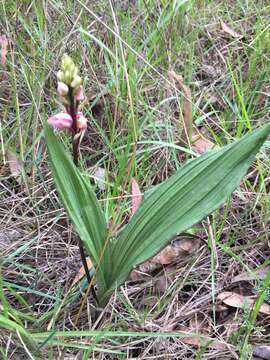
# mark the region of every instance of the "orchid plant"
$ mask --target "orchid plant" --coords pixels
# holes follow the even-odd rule
[[[73,154],[73,160],[75,165],[78,166],[79,147],[85,131],[87,127],[87,121],[80,109],[81,102],[84,100],[83,83],[82,79],[78,74],[78,68],[67,54],[64,54],[62,60],[60,69],[57,73],[57,91],[60,98],[61,104],[64,110],[48,118],[48,123],[57,130],[62,130],[66,129],[71,132],[72,136]],[[89,283],[91,280],[84,250],[83,244],[80,238],[78,239],[81,257],[88,280]]]
[[[67,129],[72,132],[73,150],[73,162],[68,152],[48,125],[45,129],[45,135],[51,163],[54,180],[59,194],[65,208],[81,240],[94,265],[95,269],[97,288],[97,298],[100,305],[105,305],[113,291],[126,280],[131,270],[135,267],[153,256],[164,247],[178,234],[190,228],[223,204],[239,184],[270,132],[270,127],[269,123],[222,148],[210,151],[188,162],[183,166],[172,176],[157,187],[146,192],[143,200],[136,212],[116,236],[108,228],[104,213],[91,185],[81,173],[77,166],[80,140],[87,126],[85,118],[79,109],[83,96],[82,80],[78,75],[78,70],[71,59],[65,54],[62,61],[61,68],[57,75],[58,79],[58,92],[65,110],[49,118],[48,122],[52,127],[60,130]]]

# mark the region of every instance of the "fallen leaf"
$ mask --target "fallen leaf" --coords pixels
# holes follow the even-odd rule
[[[205,347],[216,350],[226,350],[227,348],[226,344],[219,341],[210,341],[208,342],[204,340],[199,337],[191,336],[193,337],[187,337],[181,338],[181,341],[186,344],[191,345],[192,345],[197,348]]]
[[[23,170],[24,168],[23,162],[19,159],[18,158],[16,154],[9,150],[7,150],[6,155],[6,157],[9,168],[11,174],[16,180],[20,185],[22,181]]]
[[[269,266],[262,269],[258,269],[254,271],[252,272],[254,273],[245,272],[238,275],[233,278],[231,282],[232,283],[243,281],[249,281],[263,279],[265,278],[270,270],[270,266]]]
[[[197,128],[195,128],[193,129],[192,140],[192,149],[194,149],[197,153],[201,154],[205,152],[214,148],[215,144],[206,138],[201,134]]]
[[[225,305],[220,304],[216,304],[215,309],[216,312],[223,312],[228,311],[228,307]],[[205,311],[211,311],[213,310],[213,306],[211,305],[209,307],[208,305],[205,309],[207,310]]]
[[[184,121],[183,128],[182,132],[180,136],[180,140],[185,144],[189,144],[189,135],[191,135],[192,149],[201,154],[208,150],[212,149],[216,145],[209,140],[205,138],[195,126],[193,126],[192,109],[192,97],[190,88],[183,83],[183,79],[181,75],[177,75],[174,71],[169,71],[168,74],[170,81],[177,83],[179,88],[184,94]]]
[[[8,43],[7,39],[5,35],[1,35],[3,36],[0,36],[1,53],[1,65],[5,66],[6,65],[6,61],[7,51]]]
[[[129,276],[129,279],[133,281],[137,281],[142,279],[148,276],[148,277],[151,276],[150,274],[160,267],[156,264],[149,262],[151,261],[146,261],[146,262],[141,264],[137,266],[137,268],[132,271]]]
[[[259,357],[259,358],[267,360],[270,360],[270,346],[254,346],[253,349],[253,356]]]
[[[254,298],[248,296],[244,296],[236,293],[230,292],[222,292],[217,296],[217,300],[221,301],[228,306],[229,306],[242,309],[247,308],[252,309],[255,302]],[[259,312],[266,315],[270,315],[270,305],[264,303],[260,308]]]
[[[149,261],[153,263],[158,264],[166,265],[178,260],[179,257],[185,255],[185,256],[195,252],[199,249],[200,245],[200,240],[196,238],[184,238],[182,239],[174,240],[171,244],[167,246],[151,259]]]
[[[106,189],[105,184],[105,176],[106,174],[104,169],[100,167],[98,167],[94,174],[95,178],[95,182],[96,182],[100,190],[104,190]]]
[[[85,271],[84,266],[80,266],[82,267],[80,268],[72,283],[71,288],[79,282],[85,275]],[[91,269],[93,265],[91,260],[88,256],[86,259],[87,265],[89,270],[91,270]]]
[[[138,209],[143,198],[143,194],[141,192],[138,184],[136,180],[134,179],[132,179],[132,215],[134,215],[137,210]]]
[[[186,337],[180,338],[180,341],[184,343],[184,344],[191,345],[197,348],[205,347],[216,350],[224,350],[228,348],[227,344],[217,340],[214,340],[210,338],[209,339],[203,335],[198,334],[198,336],[192,334],[192,336],[188,336]],[[188,332],[186,333],[191,332],[193,331],[187,327],[182,326],[179,331]]]
[[[162,292],[166,292],[166,291],[169,287],[173,281],[173,277],[170,276],[170,274],[167,274],[167,271],[163,271],[161,275],[157,278],[155,277],[154,287],[153,289],[159,294]]]
[[[231,36],[231,37],[236,38],[241,38],[242,36],[242,35],[238,33],[229,27],[226,23],[222,22],[221,21],[221,26],[223,31]]]
[[[137,281],[142,279],[148,276],[163,265],[168,265],[178,260],[182,257],[185,257],[192,254],[198,250],[201,246],[201,242],[199,238],[184,238],[184,237],[173,241],[156,255],[152,258],[145,262],[141,264],[135,269],[130,273],[129,278],[133,281]],[[164,281],[164,276],[159,277],[159,281],[163,283],[166,282],[166,278]],[[156,287],[164,289],[160,284]]]

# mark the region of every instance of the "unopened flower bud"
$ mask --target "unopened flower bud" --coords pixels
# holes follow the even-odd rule
[[[78,74],[78,68],[76,65],[73,71],[73,77],[76,77]]]
[[[72,88],[77,89],[82,83],[82,78],[78,75],[76,75],[73,79],[70,85],[71,85]]]
[[[57,73],[57,79],[62,82],[64,81],[65,76],[63,71],[59,70]]]
[[[82,90],[78,91],[77,91],[80,87],[82,84],[82,79],[78,74],[78,68],[70,57],[66,54],[64,54],[62,58],[61,66],[61,70],[58,71],[57,76],[58,79],[61,84],[58,84],[58,91],[59,95],[65,98],[68,93],[70,87],[74,88],[73,89],[73,95],[78,97],[77,101],[82,101],[83,99],[83,95]]]
[[[64,74],[65,79],[65,83],[69,85],[70,85],[71,79],[71,74],[69,70],[66,70]]]
[[[71,78],[75,77],[74,76],[75,69],[75,65],[73,62],[71,63],[70,64],[68,67],[69,72],[70,70]]]
[[[74,89],[73,93],[76,100],[79,101],[83,101],[84,99],[83,86],[81,85],[76,89]]]
[[[62,58],[61,66],[62,70],[64,70],[65,71],[72,63],[73,65],[73,62],[71,58],[66,54],[64,54]]]
[[[76,115],[76,120],[77,120],[76,124],[77,128],[83,130],[87,128],[87,119],[83,116],[82,112],[78,112]]]
[[[68,94],[69,90],[68,86],[64,83],[59,81],[58,83],[57,90],[58,94],[63,97],[64,97]]]

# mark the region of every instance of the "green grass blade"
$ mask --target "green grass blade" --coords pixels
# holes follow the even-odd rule
[[[17,331],[22,335],[26,337],[30,337],[29,333],[20,325],[14,321],[9,319],[4,316],[0,314],[0,327],[15,331]]]
[[[236,188],[245,174],[252,161],[270,132],[270,123],[237,141],[218,150],[211,151],[191,161],[144,199],[140,207],[131,220],[123,230],[115,244],[112,255],[112,265],[109,272],[111,287],[108,292],[104,294],[102,300],[104,303],[115,287],[120,285],[127,277],[133,267],[151,257],[160,250],[176,235],[188,229],[218,208]]]
[[[24,328],[20,325],[14,321],[0,314],[0,329],[6,329],[12,331],[17,332],[28,342],[32,349],[37,349],[37,345],[35,340],[33,339],[32,334],[31,334]]]
[[[179,337],[177,338],[186,337],[190,337],[197,336],[203,339],[206,338],[212,341],[212,339],[206,336],[197,334],[190,332],[179,331],[169,332],[164,331],[162,332],[130,331],[117,331],[105,330],[75,330],[65,331],[45,332],[35,332],[37,333],[31,332],[31,337],[38,342],[49,337],[56,338],[66,338],[75,337],[73,338],[80,337],[78,338],[87,337],[100,338],[129,337]]]

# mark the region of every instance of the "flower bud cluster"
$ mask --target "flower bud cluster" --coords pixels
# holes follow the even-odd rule
[[[58,84],[57,89],[59,95],[66,100],[68,100],[67,97],[70,91],[77,101],[82,101],[84,98],[83,93],[82,82],[82,78],[78,74],[78,67],[74,63],[72,59],[66,54],[64,54],[62,60],[61,64],[60,69],[57,73]],[[66,103],[66,101],[63,102]]]
[[[82,78],[78,74],[78,67],[74,63],[72,59],[66,54],[64,54],[62,60],[61,64],[60,69],[57,73],[57,77],[58,81],[57,86],[57,91],[61,98],[61,100],[66,109],[66,112],[61,112],[49,117],[48,119],[48,123],[55,128],[59,130],[66,129],[75,129],[83,131],[87,128],[87,120],[82,113],[83,112],[78,111],[79,106],[79,102],[84,100],[83,88],[82,83]]]

